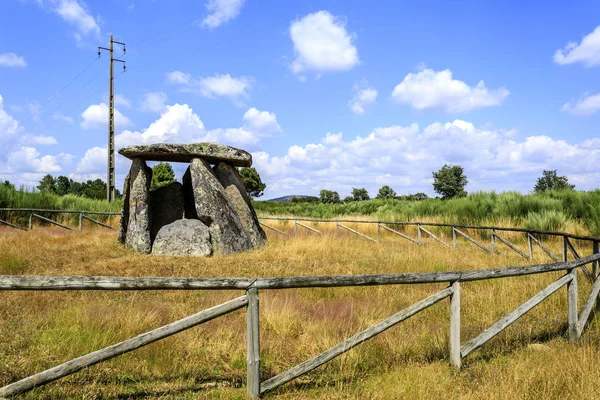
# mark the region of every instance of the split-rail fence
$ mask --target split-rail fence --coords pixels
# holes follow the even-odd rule
[[[0,276],[0,291],[99,290],[244,290],[243,295],[169,324],[67,362],[0,388],[0,398],[7,398],[36,388],[94,365],[243,308],[246,308],[247,334],[247,391],[250,398],[256,399],[328,362],[347,351],[449,297],[450,316],[449,327],[449,361],[452,367],[460,369],[463,359],[479,348],[561,288],[567,285],[567,334],[571,342],[578,341],[591,316],[600,293],[600,275],[598,271],[600,256],[598,249],[599,238],[561,233],[512,228],[441,224],[434,223],[298,219],[289,219],[270,217],[261,219],[294,220],[294,231],[300,226],[316,233],[322,233],[303,222],[335,222],[337,230],[341,228],[374,241],[381,241],[381,228],[421,245],[423,233],[451,248],[456,248],[459,236],[488,252],[493,252],[496,239],[524,257],[531,259],[534,242],[552,259],[554,263],[481,270],[416,273],[333,276],[312,276],[257,278],[208,278],[73,276]],[[327,350],[275,376],[264,379],[260,373],[260,336],[259,291],[298,288],[315,288],[392,285],[407,284],[447,284],[440,290],[347,339]],[[559,278],[479,334],[465,343],[461,343],[461,285],[473,281],[514,277],[555,272],[565,272]],[[590,292],[580,311],[578,305],[577,273],[580,268],[592,283]],[[521,232],[527,235],[529,251],[528,255],[497,233],[503,231]],[[563,238],[562,262],[541,242],[541,235],[558,236]],[[378,239],[373,239],[343,224],[352,223],[377,223]],[[491,244],[489,248],[463,231],[467,229],[480,229],[491,230]],[[452,228],[453,244],[447,243],[426,228],[431,226]],[[592,255],[581,257],[569,239],[592,242]],[[416,225],[418,236],[414,238],[390,228],[395,225]],[[81,222],[84,214],[92,212],[54,210],[58,212],[79,212]],[[32,214],[46,210],[17,209]],[[575,259],[569,260],[569,251]]]

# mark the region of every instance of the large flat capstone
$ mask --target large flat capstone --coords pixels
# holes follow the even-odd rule
[[[182,144],[168,144],[164,143],[132,146],[121,148],[118,153],[130,159],[138,158],[144,160],[159,161],[182,162],[190,162],[195,158],[201,158],[210,163],[215,164],[219,162],[226,162],[231,165],[241,167],[250,167],[252,164],[252,158],[251,154],[243,150],[217,143],[207,142],[202,143]]]

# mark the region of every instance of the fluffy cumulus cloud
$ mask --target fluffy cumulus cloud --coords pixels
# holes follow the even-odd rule
[[[208,14],[202,21],[202,26],[211,29],[216,28],[232,20],[238,16],[244,4],[244,0],[233,1],[229,0],[210,0],[205,4]]]
[[[150,92],[146,93],[142,100],[140,109],[143,111],[152,112],[163,112],[166,108],[166,103],[168,98],[166,93],[162,92]]]
[[[317,72],[340,71],[348,70],[360,63],[357,49],[353,42],[354,35],[347,32],[345,20],[339,17],[334,16],[327,11],[319,11],[292,22],[290,26],[290,36],[294,45],[295,59],[290,67],[296,73],[302,73],[308,70],[312,70]]]
[[[434,123],[422,128],[417,124],[376,128],[366,135],[346,140],[342,133],[329,133],[317,143],[291,146],[283,156],[274,156],[260,151],[254,153],[254,164],[267,184],[268,197],[289,194],[314,194],[324,188],[338,190],[342,196],[348,194],[352,187],[366,187],[373,196],[382,184],[388,184],[401,194],[424,192],[432,194],[431,173],[446,163],[463,165],[470,182],[468,190],[513,190],[530,191],[543,169],[558,169],[560,173],[578,179],[578,187],[583,189],[597,186],[596,178],[600,172],[600,144],[590,141],[579,144],[570,143],[545,136],[531,136],[519,141],[514,130],[488,129],[478,128],[468,121],[456,120],[448,123]]]
[[[173,84],[177,84],[182,87],[181,91],[196,93],[208,98],[223,97],[227,97],[233,100],[249,97],[249,91],[252,86],[253,79],[249,77],[233,77],[229,74],[217,74],[213,76],[201,77],[197,79],[192,78],[190,74],[178,71],[174,71],[167,74],[167,81]]]
[[[4,109],[3,99],[0,95],[0,174],[3,179],[8,179],[17,184],[29,184],[36,183],[44,174],[61,172],[63,167],[71,164],[74,156],[64,153],[60,153],[56,155],[42,155],[34,145],[42,146],[58,144],[56,139],[50,136],[37,136],[28,134],[23,126]]]
[[[600,110],[600,94],[590,95],[586,94],[579,99],[575,102],[570,102],[566,103],[562,106],[561,110],[570,114],[577,115],[592,115]]]
[[[16,55],[15,53],[4,53],[0,54],[0,67],[25,67],[27,66],[27,62],[25,61],[24,57]]]
[[[358,115],[362,115],[365,113],[365,109],[371,105],[376,101],[378,94],[378,90],[371,88],[363,88],[355,87],[355,93],[353,97],[349,102],[348,105],[354,114]]]
[[[156,143],[183,143],[209,141],[219,142],[251,151],[260,151],[260,138],[279,133],[281,129],[274,113],[251,108],[246,111],[242,117],[243,125],[239,127],[206,129],[204,123],[188,104],[175,104],[166,106],[160,116],[145,129],[137,131],[126,130],[115,136],[115,144],[117,148],[132,145]],[[95,147],[88,150],[84,156],[78,163],[72,177],[83,179],[91,179],[96,176],[100,177],[106,168],[107,151],[105,147]],[[128,162],[118,155],[117,160],[117,170],[126,171],[128,167]]]
[[[92,16],[84,3],[78,0],[35,0],[39,6],[52,11],[56,14],[69,25],[75,29],[74,36],[79,44],[87,37],[99,38],[101,31],[97,17]]]
[[[488,89],[482,80],[474,88],[462,81],[453,79],[451,70],[436,71],[429,69],[425,69],[416,73],[409,73],[400,84],[395,87],[392,93],[394,100],[402,104],[410,104],[414,109],[421,110],[438,108],[451,112],[463,112],[485,107],[498,106],[509,96],[510,92],[506,88]]]
[[[594,30],[583,38],[580,43],[570,42],[562,49],[557,50],[554,55],[554,62],[561,65],[570,64],[579,62],[588,67],[600,66],[600,25],[594,29]]]
[[[104,103],[89,106],[81,115],[82,119],[80,126],[83,129],[96,129],[107,128],[108,110],[108,106]],[[132,122],[117,109],[115,107],[114,116],[115,131],[119,131],[132,125]]]

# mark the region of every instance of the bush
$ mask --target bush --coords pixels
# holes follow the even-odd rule
[[[569,219],[565,214],[559,211],[549,210],[551,211],[546,210],[541,212],[530,212],[524,220],[524,227],[528,229],[532,229],[544,231],[564,231],[566,224]]]

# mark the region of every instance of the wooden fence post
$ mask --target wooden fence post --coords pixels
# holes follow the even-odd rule
[[[568,261],[568,238],[565,236],[563,236],[563,249],[562,253],[563,257],[562,261],[564,262]]]
[[[453,249],[456,249],[457,247],[457,242],[456,229],[453,225],[452,229],[453,243]]]
[[[572,277],[571,281],[567,284],[568,294],[568,327],[569,341],[573,343],[577,342],[579,337],[578,332],[578,300],[577,277],[578,268],[573,268],[569,273]]]
[[[336,233],[339,234],[340,232],[339,225],[339,221],[335,221],[336,223]]]
[[[450,297],[450,341],[449,345],[450,355],[450,362],[453,367],[460,369],[461,367],[461,351],[460,328],[460,283],[456,281],[451,284],[453,291]]]
[[[418,237],[418,244],[421,245],[422,243],[422,238],[421,225],[419,224],[417,225]]]
[[[80,212],[79,215],[79,231],[82,231],[83,225],[83,212]]]
[[[33,212],[30,212],[29,217],[29,230],[32,230],[33,225],[32,220],[33,222]]]
[[[594,261],[592,265],[592,272],[595,279],[598,275],[598,267],[600,262],[598,261]],[[594,241],[593,244],[593,254],[595,254],[600,253],[599,243],[598,241]]]
[[[247,394],[254,400],[260,398],[260,339],[259,306],[258,290],[254,287],[247,290],[248,303],[247,310]]]
[[[294,220],[294,224],[293,226],[295,236],[297,233],[297,220]]]
[[[495,249],[495,229],[492,229],[491,234],[491,252],[494,253]]]
[[[533,259],[533,245],[531,237],[529,233],[527,233],[528,246],[529,256],[529,260],[532,261]]]
[[[377,227],[377,231],[378,241],[381,242],[381,225],[378,221]]]

